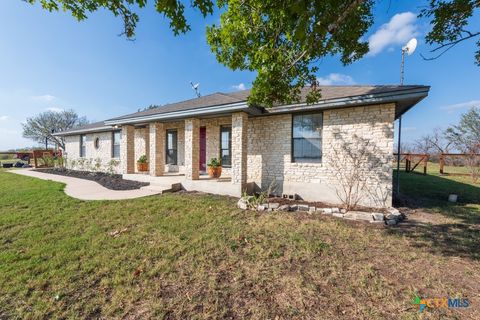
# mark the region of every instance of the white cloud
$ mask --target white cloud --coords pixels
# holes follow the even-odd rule
[[[330,74],[324,77],[318,77],[317,80],[320,85],[351,85],[355,84],[355,82],[351,76],[343,74],[335,73],[330,73]]]
[[[472,100],[470,101],[461,103],[453,104],[441,107],[440,109],[445,110],[451,112],[455,110],[462,109],[468,109],[474,107],[479,107],[480,105],[480,100]]]
[[[57,99],[58,98],[54,96],[49,94],[44,94],[46,95],[35,96],[31,96],[32,100],[36,101],[45,102],[51,102]]]
[[[246,90],[246,87],[244,83],[240,83],[237,85],[232,85],[232,88],[236,90]]]
[[[406,126],[408,127],[404,127],[403,126],[402,131],[407,132],[407,131],[411,132],[412,131],[416,131],[417,129],[416,127],[412,127]]]
[[[64,109],[55,107],[50,107],[46,109],[46,110],[54,112],[60,112],[64,111]]]
[[[8,119],[9,117],[5,115],[1,116],[0,117],[0,121],[4,121]]]
[[[368,55],[373,56],[388,48],[393,45],[404,45],[412,38],[419,35],[418,26],[415,24],[417,17],[413,12],[404,12],[394,15],[388,23],[384,24],[372,35],[368,39],[370,51]]]

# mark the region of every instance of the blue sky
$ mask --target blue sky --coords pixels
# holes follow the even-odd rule
[[[21,123],[28,117],[48,109],[73,109],[90,120],[97,121],[131,112],[151,104],[162,104],[191,98],[195,96],[189,85],[190,81],[199,82],[202,95],[218,91],[233,91],[239,87],[250,87],[256,74],[248,72],[231,71],[217,62],[205,41],[205,26],[219,21],[217,14],[204,20],[198,12],[188,12],[193,31],[175,38],[168,28],[168,22],[152,9],[142,9],[135,42],[128,41],[118,35],[122,29],[122,22],[107,12],[96,12],[88,20],[79,23],[65,12],[50,13],[20,0],[9,0],[0,2],[0,150],[35,145],[22,137]],[[376,22],[366,37],[370,41],[372,53],[351,65],[344,67],[335,56],[326,58],[319,63],[318,79],[325,84],[398,84],[399,78],[400,48],[413,35],[420,41],[417,52],[406,60],[406,84],[422,84],[432,86],[430,95],[404,116],[403,127],[403,141],[411,141],[435,127],[444,128],[458,120],[461,113],[467,111],[470,105],[480,105],[480,69],[473,62],[474,42],[463,43],[436,61],[424,61],[418,53],[428,54],[429,48],[423,40],[429,26],[427,22],[416,18],[420,1],[381,1],[375,11]]]

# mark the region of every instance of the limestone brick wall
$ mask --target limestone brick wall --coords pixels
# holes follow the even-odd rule
[[[120,156],[121,164],[121,172],[125,174],[126,173],[135,173],[135,149],[134,151],[135,145],[135,128],[131,125],[122,125],[121,138]]]
[[[235,184],[245,185],[247,178],[247,150],[248,118],[248,114],[241,112],[232,115],[232,169],[231,171],[232,183]]]
[[[199,122],[201,127],[206,127],[206,164],[213,158],[220,159],[220,127],[226,125],[230,126],[232,123],[232,119],[231,115],[226,117],[222,117],[207,119],[203,119]],[[222,168],[222,176],[231,176],[231,168]]]
[[[64,156],[68,158],[75,159],[79,158],[80,156],[80,135],[73,135],[71,136],[67,136],[63,139],[65,139],[65,145]]]
[[[164,174],[165,170],[165,133],[164,124],[159,122],[155,122],[157,123],[152,123],[148,126],[149,130],[149,144],[150,142],[148,158],[149,156],[149,167],[150,175],[155,176],[159,176]]]
[[[195,180],[199,179],[199,133],[200,121],[197,119],[186,119],[185,122],[185,175],[186,179],[191,180]]]
[[[323,158],[321,163],[300,163],[292,162],[291,152],[292,144],[291,134],[292,128],[292,114],[263,117],[250,118],[248,129],[248,182],[253,181],[264,190],[274,181],[277,187],[277,193],[296,193],[308,200],[318,200],[332,202],[340,202],[337,192],[340,188],[340,179],[338,173],[338,163],[344,171],[352,169],[353,165],[348,153],[347,149],[356,150],[362,143],[367,145],[365,149],[370,151],[365,169],[362,175],[366,180],[366,191],[362,204],[379,207],[391,205],[392,189],[392,173],[394,104],[327,110],[323,112],[322,149]],[[373,168],[367,164],[374,164]]]
[[[80,158],[80,135],[74,135],[65,137],[65,150],[64,154],[67,161],[67,168],[75,170],[97,171],[119,173],[121,172],[121,168],[119,159],[112,159],[112,132],[99,132],[97,133],[92,133],[86,134],[86,153],[84,158]],[[95,148],[95,140],[98,138],[99,143],[97,148]]]
[[[150,136],[149,127],[147,126],[145,127],[135,128],[134,131],[134,156],[135,164],[136,164],[137,161],[141,156],[145,155],[149,157],[150,140]],[[137,167],[136,165],[135,166],[135,172],[138,172]]]

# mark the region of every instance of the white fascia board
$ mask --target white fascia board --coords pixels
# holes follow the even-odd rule
[[[85,129],[81,129],[69,131],[54,133],[53,136],[63,136],[76,135],[85,133],[89,133],[114,131],[116,129],[111,126],[103,126],[101,127]]]
[[[410,89],[405,91],[365,95],[345,98],[333,99],[322,101],[311,105],[304,103],[294,104],[267,109],[266,112],[270,114],[281,113],[285,113],[295,111],[304,111],[322,109],[329,109],[358,106],[374,104],[397,102],[414,98],[425,98],[428,94],[429,88],[420,88],[416,89]]]

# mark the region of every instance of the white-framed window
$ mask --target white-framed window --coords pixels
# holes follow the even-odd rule
[[[321,162],[322,158],[322,140],[323,118],[323,113],[309,113],[307,114],[294,114],[292,117],[292,162]]]
[[[166,135],[166,164],[177,165],[177,149],[178,137],[177,130],[167,130]]]
[[[121,131],[119,130],[112,132],[112,158],[120,158],[120,151],[121,135]]]
[[[86,136],[87,135],[84,134],[80,135],[80,157],[86,157]]]
[[[231,129],[232,131],[231,126],[221,126],[220,129],[220,151],[221,163],[222,167],[231,167]]]

